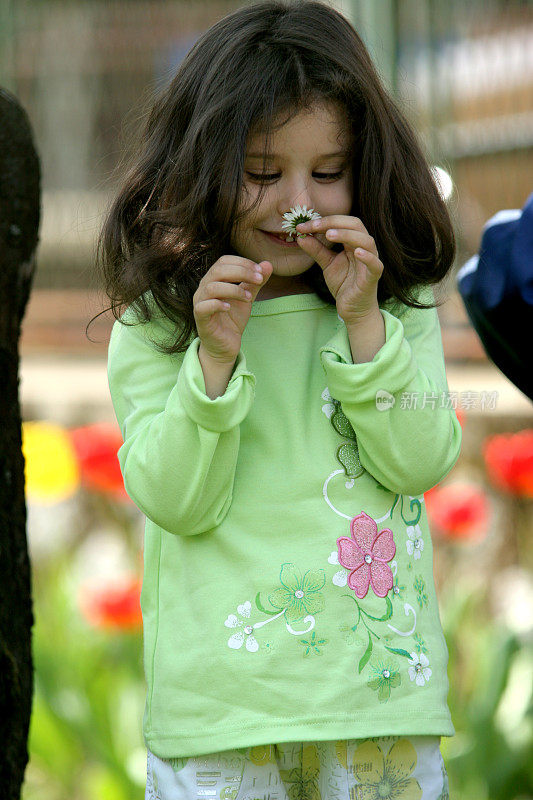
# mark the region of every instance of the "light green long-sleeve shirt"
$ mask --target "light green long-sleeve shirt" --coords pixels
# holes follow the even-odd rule
[[[460,452],[461,429],[449,399],[437,310],[382,309],[387,340],[370,363],[353,364],[346,328],[335,310],[313,293],[255,301],[232,377],[223,396],[208,398],[198,354],[199,338],[192,340],[185,354],[161,355],[149,340],[162,340],[172,328],[163,316],[130,328],[115,322],[109,346],[108,374],[113,406],[125,441],[118,454],[127,493],[146,516],[142,604],[147,692],[143,729],[146,744],[158,757],[182,757],[282,741],[331,740],[390,735],[453,735],[447,703],[447,651],[440,624],[432,570],[432,548],[423,495],[451,470]],[[123,319],[134,320],[131,307]]]

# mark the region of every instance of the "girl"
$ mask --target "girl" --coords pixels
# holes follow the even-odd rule
[[[137,160],[109,214],[100,243],[106,286],[116,318],[109,346],[109,388],[125,442],[118,452],[126,489],[146,518],[142,603],[147,691],[143,730],[148,752],[147,798],[179,800],[199,797],[348,800],[432,800],[449,796],[439,747],[441,736],[454,734],[447,705],[447,657],[433,584],[431,543],[423,494],[444,478],[458,458],[462,431],[449,404],[439,324],[431,286],[445,278],[454,257],[454,239],[447,212],[411,130],[383,88],[359,36],[344,16],[321,2],[269,0],[230,13],[200,37],[151,112]],[[295,227],[300,236],[285,242],[284,215],[298,204],[321,218]]]

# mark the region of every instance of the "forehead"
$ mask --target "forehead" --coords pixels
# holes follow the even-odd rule
[[[287,122],[272,131],[268,156],[285,158],[296,151],[312,157],[319,155],[327,155],[349,150],[350,140],[350,132],[348,122],[341,108],[334,104],[325,104],[321,103],[300,111]],[[266,136],[262,130],[251,131],[247,141],[247,157],[261,157],[266,143]],[[282,118],[274,121],[276,126]]]

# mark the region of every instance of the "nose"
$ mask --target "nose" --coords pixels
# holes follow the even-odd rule
[[[281,216],[291,208],[297,205],[304,206],[308,208],[314,207],[314,201],[310,179],[307,174],[298,173],[286,177],[282,177],[277,186],[278,191],[277,206],[277,211]]]

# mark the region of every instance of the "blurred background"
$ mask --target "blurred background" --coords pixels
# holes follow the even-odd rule
[[[193,0],[4,0],[0,5],[0,83],[14,93],[29,115],[42,165],[42,221],[35,279],[21,338],[21,393],[26,464],[29,544],[33,567],[35,690],[24,800],[131,800],[144,797],[146,758],[141,732],[144,697],[139,600],[144,520],[122,490],[116,452],[121,442],[107,388],[106,353],[113,317],[105,312],[85,333],[89,319],[108,306],[94,273],[95,242],[105,209],[117,187],[117,169],[131,151],[133,138],[149,107],[151,94],[162,87],[203,30],[244,2]],[[533,3],[525,0],[347,0],[331,3],[350,19],[365,40],[386,83],[418,131],[431,164],[437,168],[456,228],[459,256],[444,289],[447,301],[439,308],[449,387],[463,428],[463,449],[459,460],[444,482],[425,496],[435,541],[435,572],[443,622],[450,652],[450,704],[457,735],[442,741],[453,797],[463,800],[525,800],[533,797],[533,430],[530,401],[491,364],[469,322],[455,284],[456,271],[477,251],[484,223],[500,209],[520,209],[533,189]]]

